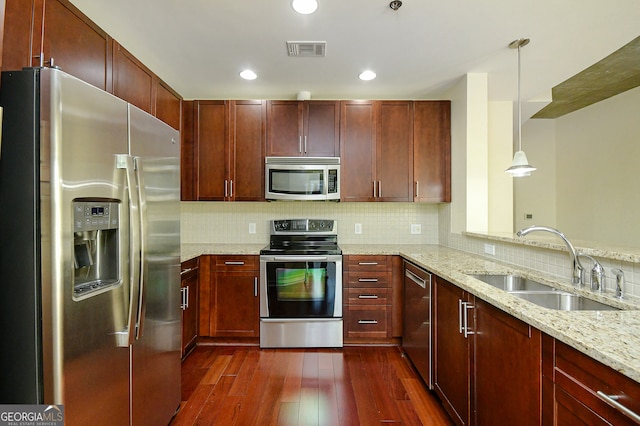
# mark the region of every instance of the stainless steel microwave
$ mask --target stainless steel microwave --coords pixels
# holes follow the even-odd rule
[[[340,157],[265,157],[265,199],[270,200],[285,200],[302,201],[307,200],[314,201],[319,200],[332,201],[340,201]]]

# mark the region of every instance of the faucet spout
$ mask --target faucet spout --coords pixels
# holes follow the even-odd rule
[[[531,232],[540,231],[551,233],[561,238],[567,246],[572,259],[572,283],[581,287],[583,283],[583,271],[584,269],[579,259],[578,253],[573,245],[562,232],[554,228],[545,226],[538,226],[534,225],[520,230],[515,234],[519,237],[523,237]]]

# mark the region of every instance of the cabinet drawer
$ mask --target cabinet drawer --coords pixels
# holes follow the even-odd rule
[[[374,271],[391,271],[392,269],[391,256],[381,255],[349,255],[347,261],[347,270],[351,272],[354,271],[365,271],[369,272]]]
[[[556,340],[555,353],[555,383],[576,399],[602,417],[613,424],[634,424],[621,412],[625,409],[612,407],[616,403],[606,402],[606,396],[610,396],[619,404],[640,416],[640,385],[627,377],[572,348]]]
[[[388,329],[388,310],[383,306],[373,308],[366,306],[349,306],[347,313],[346,326],[347,336],[352,337],[386,337]]]
[[[258,270],[259,256],[243,255],[217,255],[215,258],[215,269],[218,271],[249,271]]]
[[[389,304],[389,288],[371,288],[363,287],[361,288],[351,288],[345,289],[345,302],[350,305],[385,305]]]
[[[350,271],[348,274],[348,278],[347,287],[391,287],[391,272],[381,271]]]

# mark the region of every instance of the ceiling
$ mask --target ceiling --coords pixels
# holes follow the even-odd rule
[[[74,4],[186,99],[294,99],[299,91],[310,91],[312,99],[446,99],[446,91],[467,73],[488,73],[489,100],[515,100],[517,96],[517,52],[507,47],[510,42],[521,37],[531,38],[531,43],[522,49],[522,102],[536,98],[550,100],[551,88],[604,58],[640,35],[640,3],[636,0],[563,0],[450,0],[446,1],[406,0],[397,12],[389,7],[389,0],[319,0],[319,8],[313,15],[299,15],[292,10],[289,0],[120,0],[70,0]],[[288,57],[286,41],[326,41],[326,57]],[[366,83],[356,77],[365,69],[375,70],[377,78]],[[259,77],[247,82],[239,77],[239,71],[252,68]]]

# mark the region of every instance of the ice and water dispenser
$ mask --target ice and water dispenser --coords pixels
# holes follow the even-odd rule
[[[74,219],[74,273],[73,295],[74,299],[79,300],[105,290],[120,283],[118,238],[119,226],[119,203],[112,201],[102,201],[87,199],[78,199],[73,201]]]

